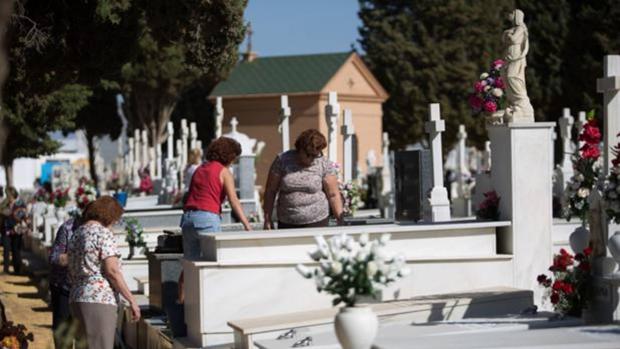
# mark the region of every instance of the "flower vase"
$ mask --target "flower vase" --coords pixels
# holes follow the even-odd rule
[[[58,207],[56,210],[56,217],[59,223],[60,224],[64,223],[67,217],[67,213],[64,207]]]
[[[609,239],[608,242],[608,248],[616,263],[620,266],[620,231],[616,231]],[[620,275],[620,271],[616,273]]]
[[[588,247],[590,239],[590,232],[587,228],[586,222],[574,230],[571,234],[569,238],[569,242],[571,248],[575,254],[579,253],[583,253],[584,249]]]
[[[337,337],[343,349],[370,349],[377,334],[378,326],[378,319],[376,315],[369,306],[355,306],[351,307],[343,307],[336,316],[334,324]]]
[[[503,110],[499,110],[495,112],[485,112],[484,114],[487,125],[500,125],[504,123],[504,117],[505,111]]]
[[[129,245],[129,253],[127,257],[127,260],[131,260],[135,254],[135,246],[131,245]]]

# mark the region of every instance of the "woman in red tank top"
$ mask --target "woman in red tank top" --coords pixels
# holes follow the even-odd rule
[[[242,223],[245,229],[249,231],[251,227],[244,213],[237,195],[233,177],[228,168],[241,153],[241,146],[236,140],[225,137],[220,137],[212,142],[208,147],[206,153],[207,162],[199,166],[195,171],[192,177],[186,201],[183,208],[184,212],[180,224],[182,229],[184,258],[192,260],[201,258],[200,236],[206,233],[221,231],[220,223],[221,205],[227,196],[233,211]],[[183,273],[179,281],[179,301],[183,303]]]
[[[192,177],[181,223],[183,234],[184,255],[185,259],[196,259],[200,257],[200,235],[205,233],[221,231],[220,224],[221,205],[227,196],[232,209],[243,225],[246,230],[251,230],[250,224],[244,214],[239,200],[237,196],[233,177],[228,167],[241,153],[241,146],[236,140],[225,137],[220,137],[212,142],[207,149],[206,154],[207,162],[199,166],[195,171]]]

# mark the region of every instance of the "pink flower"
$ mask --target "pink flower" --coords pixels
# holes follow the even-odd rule
[[[500,59],[498,59],[493,62],[493,66],[495,67],[499,66],[500,67],[504,65],[505,64],[504,60]]]
[[[502,78],[500,77],[498,77],[495,81],[495,87],[498,88],[503,89],[505,88],[505,84]]]
[[[469,98],[469,103],[472,108],[476,110],[480,110],[482,108],[483,100],[478,96],[472,94]]]
[[[497,105],[495,102],[491,101],[488,101],[484,103],[483,108],[486,112],[492,113],[496,111],[497,111]]]
[[[484,85],[481,81],[477,81],[474,85],[474,89],[476,93],[479,93],[483,91],[484,89]]]

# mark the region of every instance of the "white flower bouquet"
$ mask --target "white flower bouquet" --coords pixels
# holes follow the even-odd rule
[[[328,242],[321,236],[316,236],[317,249],[309,253],[312,260],[319,263],[319,267],[310,268],[302,264],[297,265],[297,271],[305,278],[314,279],[318,292],[326,292],[335,296],[332,302],[334,306],[343,303],[350,307],[354,306],[361,296],[369,296],[374,297],[381,288],[409,274],[405,259],[402,255],[392,256],[385,252],[385,246],[390,238],[389,234],[382,235],[380,239],[370,241],[368,234],[362,234],[358,241],[345,234],[331,237]]]
[[[355,183],[351,182],[345,183],[339,183],[339,189],[342,197],[343,203],[343,211],[345,216],[353,216],[357,210],[360,206],[362,201],[361,198],[361,191],[359,187]]]

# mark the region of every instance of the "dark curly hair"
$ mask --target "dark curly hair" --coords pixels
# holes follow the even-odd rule
[[[120,220],[124,211],[123,209],[117,200],[110,196],[101,196],[86,207],[81,219],[82,223],[91,220],[97,221],[104,226],[109,226]]]
[[[327,144],[326,138],[316,129],[307,129],[299,135],[295,142],[295,148],[297,151],[301,165],[306,167],[311,165],[315,158],[322,156],[322,150],[326,148]]]
[[[233,162],[242,152],[241,145],[235,140],[231,138],[225,137],[219,137],[219,138],[211,142],[206,151],[206,159],[209,161],[217,161],[226,166]]]

